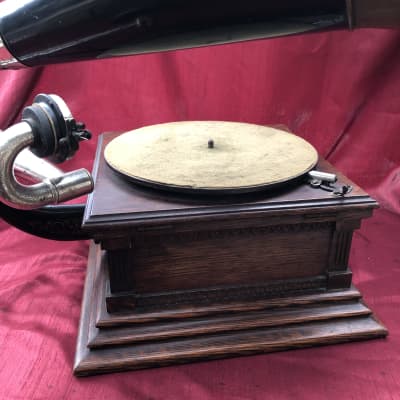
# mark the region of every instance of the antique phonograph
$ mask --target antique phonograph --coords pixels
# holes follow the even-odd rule
[[[55,169],[52,177],[30,170],[19,152],[29,146],[36,155],[62,161],[74,154],[80,141],[90,137],[84,125],[76,122],[63,100],[54,95],[40,95],[23,113],[23,121],[2,132],[0,137],[1,211],[4,219],[26,231],[48,238],[66,240],[92,238],[74,369],[77,376],[317,345],[386,336],[386,330],[362,301],[360,293],[353,286],[348,261],[353,231],[359,227],[362,219],[370,216],[378,204],[360,188],[319,157],[315,149],[301,138],[282,130],[249,124],[213,121],[173,123],[146,127],[125,133],[106,133],[100,138],[92,177],[84,169],[65,174]],[[17,7],[4,7],[0,22],[0,37],[9,57],[2,60],[2,68],[9,68],[140,53],[335,28],[371,26],[393,27],[399,12],[394,2],[329,1],[322,5],[315,1],[285,2],[279,6],[257,2],[233,8],[222,2],[212,12],[202,5],[187,9],[181,4],[126,5],[103,1],[78,4],[72,1],[52,2],[34,0]],[[42,206],[58,203],[92,191],[85,206]],[[21,184],[14,177],[15,170],[37,183],[29,186]]]

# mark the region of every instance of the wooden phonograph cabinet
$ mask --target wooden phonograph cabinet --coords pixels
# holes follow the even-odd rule
[[[271,192],[213,198],[166,193],[134,185],[114,172],[104,161],[103,152],[105,146],[116,134],[106,134],[101,138],[95,163],[95,190],[89,197],[84,219],[84,227],[95,239],[90,251],[74,374],[80,375],[149,367],[341,342],[385,336],[387,332],[363,302],[360,293],[352,284],[352,275],[348,262],[353,232],[359,228],[362,219],[370,216],[378,204],[358,187],[338,173],[338,183],[352,186],[352,191],[345,196],[337,196],[303,182]],[[332,173],[337,173],[326,161],[320,160],[317,168]]]

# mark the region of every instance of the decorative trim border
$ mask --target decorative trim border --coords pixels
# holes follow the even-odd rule
[[[163,236],[163,240],[170,240],[182,242],[201,240],[207,239],[208,240],[231,237],[241,237],[245,235],[262,235],[271,233],[275,234],[282,233],[288,233],[307,232],[334,229],[334,222],[322,222],[320,223],[301,223],[297,224],[275,225],[259,227],[255,227],[217,230],[213,231],[203,231],[179,232],[171,234],[165,237],[161,234],[159,235]]]
[[[327,280],[326,276],[319,276],[310,278],[287,281],[277,281],[264,285],[232,287],[220,287],[170,293],[161,293],[145,295],[135,294],[135,307],[139,308],[168,307],[173,307],[188,304],[196,304],[196,306],[205,306],[211,304],[220,303],[235,302],[243,300],[250,301],[254,301],[291,295],[299,293],[304,294],[305,291],[313,291],[326,288]]]

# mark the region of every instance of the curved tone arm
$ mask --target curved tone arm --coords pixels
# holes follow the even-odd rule
[[[84,124],[75,121],[67,105],[59,96],[40,94],[35,99],[33,104],[23,110],[21,122],[0,133],[0,202],[0,215],[6,221],[24,231],[42,237],[59,240],[75,240],[88,238],[81,230],[81,223],[84,209],[83,205],[65,206],[48,206],[36,211],[27,211],[51,204],[57,204],[87,194],[93,190],[93,179],[87,170],[81,169],[66,173],[42,158],[49,158],[58,163],[72,157],[79,147],[80,141],[89,139],[91,135],[85,128]],[[21,182],[30,182],[27,186]]]
[[[83,231],[81,226],[85,207],[85,204],[49,206],[45,206],[36,210],[18,210],[8,206],[0,202],[0,216],[9,224],[27,233],[47,239],[65,241],[90,239],[89,235]],[[29,149],[24,149],[18,155],[14,164],[14,173],[17,179],[25,181],[33,184],[44,180],[62,176],[64,172],[49,162],[36,156]]]
[[[64,174],[62,170],[45,160],[36,156],[28,149],[24,149],[18,154],[14,164],[14,173],[17,178],[18,179],[23,182],[27,181],[32,184],[39,182],[48,178],[55,178],[60,176]]]
[[[48,179],[36,184],[28,186],[20,184],[15,178],[13,171],[14,162],[17,155],[22,149],[33,144],[35,139],[30,125],[26,122],[21,122],[9,128],[0,135],[0,195],[4,203],[19,209],[31,209],[50,204],[55,204],[75,198],[90,192],[93,188],[93,182],[91,176],[85,169],[81,169],[67,173],[56,178]]]

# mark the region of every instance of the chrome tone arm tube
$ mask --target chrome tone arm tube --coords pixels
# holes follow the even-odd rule
[[[28,182],[32,184],[37,183],[44,180],[58,177],[64,174],[62,170],[51,163],[44,159],[40,158],[34,154],[27,148],[25,148],[18,154],[15,160],[14,165],[14,174],[16,178],[21,180],[24,182]],[[2,132],[0,129],[0,134]]]
[[[35,138],[30,125],[24,121],[15,125],[0,133],[0,196],[3,202],[6,204],[19,209],[32,209],[51,204],[57,204],[90,192],[93,188],[93,181],[88,171],[81,169],[67,173],[58,177],[47,179],[39,183],[29,186],[23,185],[16,181],[13,171],[15,159],[20,151],[34,143]]]
[[[14,163],[14,173],[17,178],[20,178],[33,184],[42,181],[46,179],[50,179],[57,178],[65,173],[63,171],[44,159],[40,158],[35,155],[27,148],[25,148],[18,154]]]

